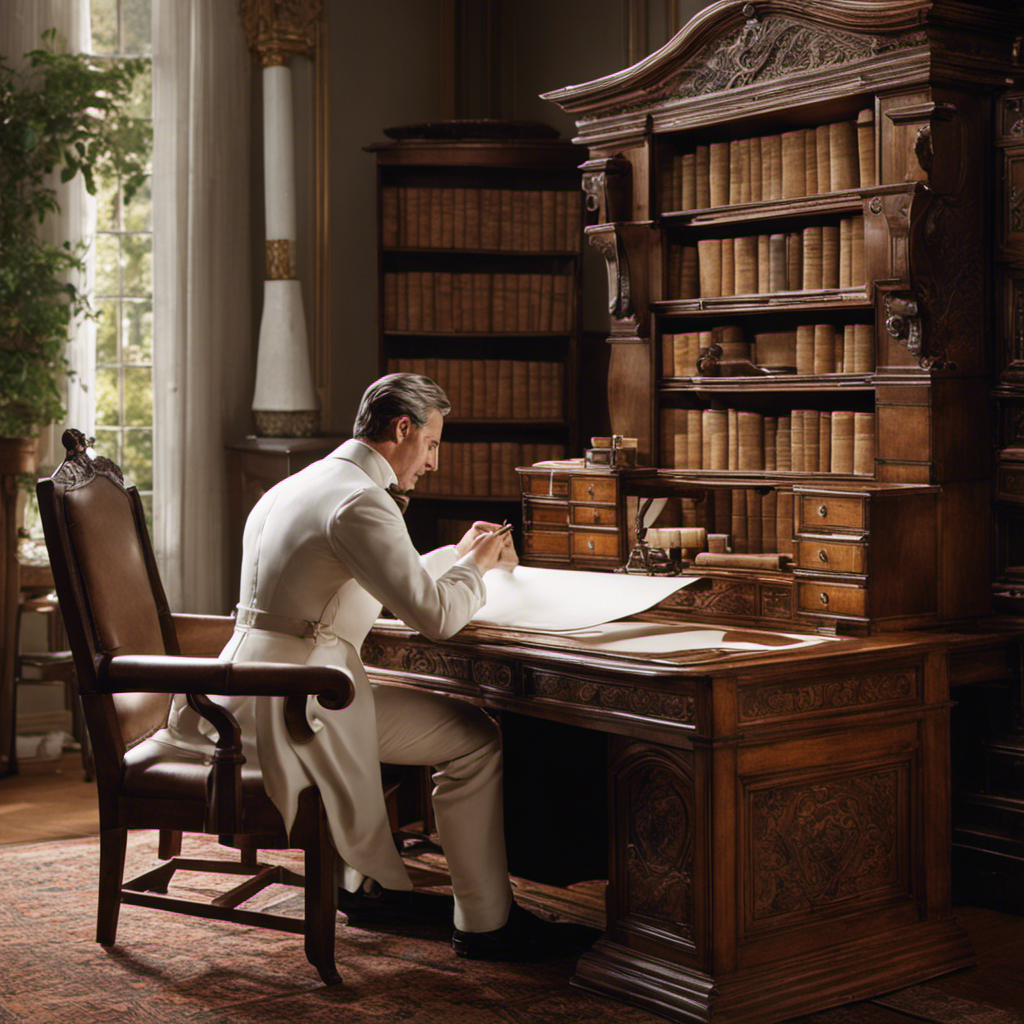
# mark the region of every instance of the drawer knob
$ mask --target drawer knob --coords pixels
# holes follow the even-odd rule
[[[589,540],[588,543],[588,549],[592,551],[595,549],[595,544],[593,540]]]
[[[828,506],[823,503],[818,508],[818,515],[822,518],[826,518],[828,514]]]
[[[595,492],[593,483],[588,486],[588,495],[593,497]]]
[[[823,606],[828,606],[829,602],[829,597],[827,593],[821,592],[819,595],[819,600]]]
[[[818,549],[818,556],[819,560],[823,563],[828,563],[828,552],[824,549]]]
[[[595,509],[592,513],[592,520],[595,525],[599,522],[599,512]]]

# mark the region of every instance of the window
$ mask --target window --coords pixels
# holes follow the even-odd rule
[[[153,252],[151,179],[125,205],[119,180],[107,178],[97,181],[97,223],[93,304],[99,316],[96,334],[95,429],[97,451],[119,462],[127,476],[137,485],[152,526],[153,446]],[[151,23],[150,0],[90,0],[92,51],[99,60],[151,55]],[[137,80],[132,116],[149,121],[152,117],[152,78],[149,72]]]

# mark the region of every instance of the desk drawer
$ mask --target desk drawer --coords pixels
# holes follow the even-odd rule
[[[603,532],[578,530],[571,532],[571,549],[573,557],[602,557],[618,559],[619,555],[619,535],[617,531]]]
[[[853,529],[864,530],[867,526],[867,498],[842,496],[826,494],[800,494],[799,499],[797,522],[797,532],[815,532],[830,531],[834,529]]]
[[[561,503],[552,503],[528,501],[526,505],[526,522],[535,526],[567,528],[569,520],[567,504]]]
[[[605,526],[616,526],[618,522],[617,511],[616,507],[584,505],[572,506],[571,519],[572,525],[588,526],[592,525]]]
[[[575,502],[594,502],[614,504],[617,500],[618,494],[618,485],[616,480],[610,477],[590,476],[572,476],[570,484],[570,499]]]
[[[830,617],[865,617],[867,613],[867,593],[864,587],[852,585],[840,585],[815,580],[798,582],[798,611]]]
[[[568,497],[568,475],[564,473],[548,472],[524,472],[520,474],[522,491],[525,494],[529,494],[556,497]]]
[[[824,538],[804,537],[797,539],[794,552],[794,559],[796,567],[809,570],[862,574],[867,573],[867,551],[866,542],[847,542]]]
[[[524,533],[524,547],[526,555],[541,556],[557,556],[565,559],[569,558],[569,532],[542,531],[532,530]]]

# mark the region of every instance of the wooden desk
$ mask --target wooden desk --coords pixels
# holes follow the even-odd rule
[[[607,923],[603,937],[579,962],[572,982],[683,1021],[771,1022],[888,991],[970,964],[973,950],[950,912],[949,686],[1008,672],[1017,643],[1008,635],[902,634],[835,640],[802,650],[743,655],[701,652],[653,657],[594,652],[562,638],[509,634],[470,626],[451,640],[433,644],[402,624],[376,626],[362,650],[372,680],[442,690],[490,707],[607,733],[609,801]]]

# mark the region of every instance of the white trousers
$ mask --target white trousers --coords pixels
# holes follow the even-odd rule
[[[502,790],[502,751],[499,727],[483,710],[447,696],[410,688],[377,685],[373,687],[381,762],[395,764],[433,766],[433,806],[439,837],[449,868],[455,900],[454,927],[464,931],[488,931],[501,927],[507,919],[512,900],[505,847]]]

